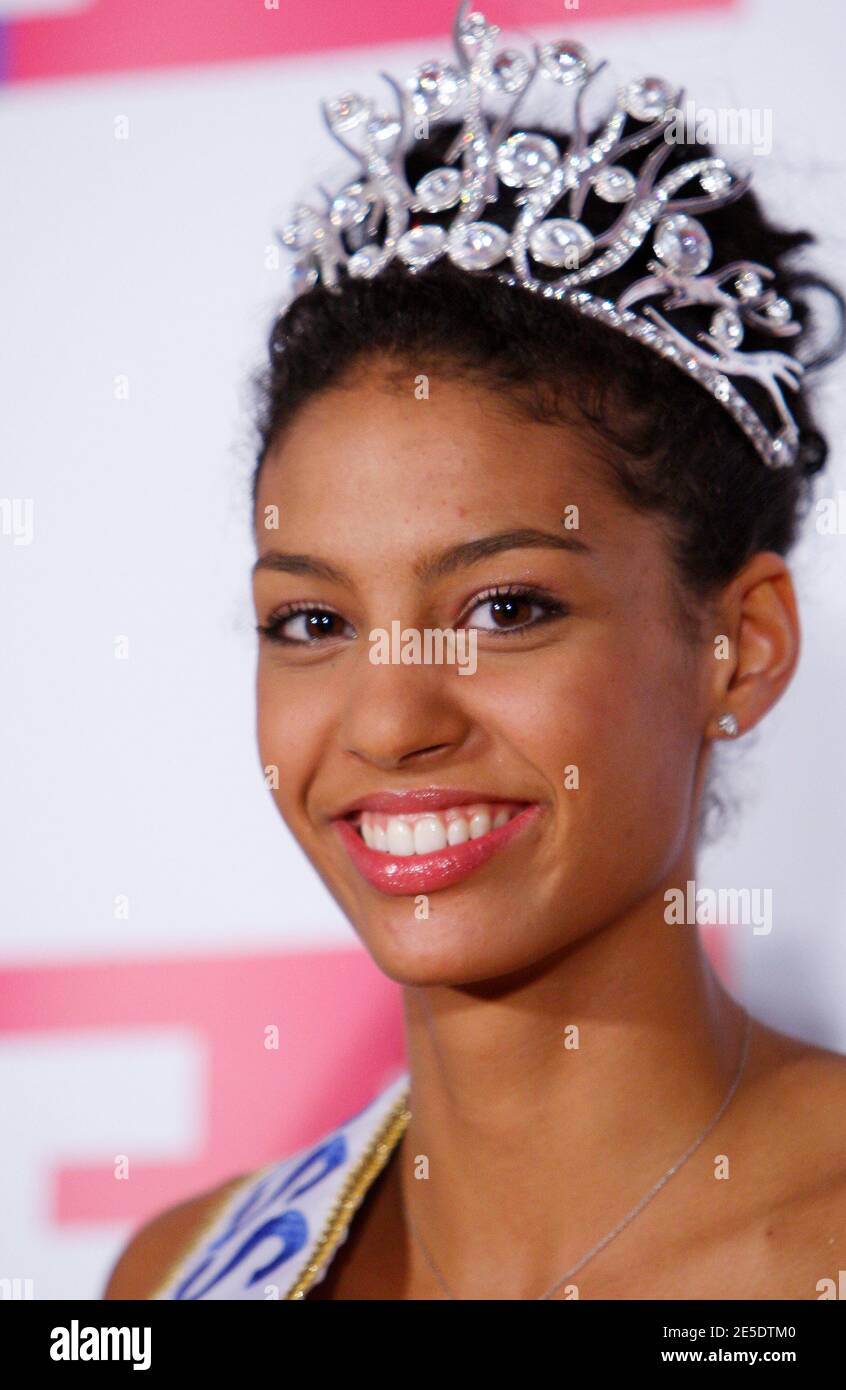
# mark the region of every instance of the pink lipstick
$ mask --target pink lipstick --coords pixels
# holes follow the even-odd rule
[[[482,793],[429,788],[414,792],[384,792],[363,797],[332,819],[332,824],[358,872],[376,889],[389,895],[412,895],[443,889],[463,880],[518,837],[536,819],[541,807],[536,803],[515,802],[489,797]]]

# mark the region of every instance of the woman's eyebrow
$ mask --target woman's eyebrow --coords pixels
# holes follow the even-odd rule
[[[326,562],[304,554],[289,553],[273,550],[260,554],[253,567],[253,575],[263,570],[322,578],[332,582],[349,585],[351,582],[346,575]]]
[[[414,567],[418,577],[427,581],[443,577],[480,560],[509,550],[525,548],[544,548],[559,549],[578,554],[593,554],[591,547],[574,535],[558,535],[534,529],[522,529],[497,533],[453,546],[432,558],[421,561]],[[352,582],[347,575],[327,562],[308,555],[271,550],[259,556],[253,568],[254,575],[262,570],[321,578],[331,582],[349,586]]]
[[[453,546],[432,559],[424,561],[417,568],[418,577],[428,580],[440,578],[457,570],[471,565],[482,559],[513,549],[532,548],[562,549],[573,553],[594,555],[593,550],[587,543],[572,534],[560,535],[534,529],[522,529],[497,533]]]

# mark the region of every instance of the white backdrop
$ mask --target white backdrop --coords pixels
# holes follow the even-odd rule
[[[28,546],[0,534],[2,605],[2,965],[352,943],[353,933],[280,823],[264,787],[255,750],[248,479],[252,456],[245,381],[259,363],[284,272],[265,269],[266,251],[296,197],[349,169],[321,126],[316,101],[349,88],[379,90],[378,67],[404,75],[420,60],[449,51],[447,39],[383,49],[9,87],[4,94],[0,139],[6,206],[0,226],[4,289],[0,345],[3,394],[0,495],[34,500],[34,534]],[[846,680],[846,533],[821,537],[811,523],[796,560],[806,642],[798,679],[760,733],[728,753],[725,778],[742,799],[742,810],[700,865],[701,884],[773,887],[774,927],[767,937],[732,928],[736,986],[761,1018],[846,1052],[846,856],[843,849]],[[846,20],[840,0],[750,0],[731,9],[612,23],[591,21],[602,6],[585,4],[573,32],[626,76],[653,71],[684,82],[701,105],[772,108],[774,153],[753,159],[758,186],[785,223],[823,232],[815,263],[843,275],[842,57]],[[112,1095],[98,1050],[71,1038],[50,1043],[49,1067],[38,1067],[32,1041],[13,1037],[0,1045],[0,1087],[18,1135],[0,1147],[0,1187],[22,1203],[16,1239],[41,1263],[90,1288],[123,1232],[93,1229],[63,1243],[23,1193],[30,1158],[68,1118],[58,1107],[61,1093]],[[122,1064],[142,1130],[155,1122],[177,1148],[185,1132],[192,1061],[188,1048],[174,1073],[128,1041]],[[846,489],[844,369],[837,368],[824,395],[825,421],[835,445],[822,496]],[[97,1106],[74,1110],[84,1137]],[[113,917],[118,894],[129,897],[129,920]],[[115,640],[128,636],[130,659],[115,660]],[[115,400],[115,380],[124,375],[130,398]],[[129,140],[113,136],[120,116],[129,122]]]

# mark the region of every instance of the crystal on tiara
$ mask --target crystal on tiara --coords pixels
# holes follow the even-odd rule
[[[761,279],[755,272],[747,270],[738,275],[735,281],[735,288],[738,295],[741,299],[748,300],[757,298],[762,293],[763,283]]]
[[[594,247],[594,239],[583,225],[568,219],[548,219],[534,228],[528,240],[533,257],[543,264],[555,267],[568,266],[577,266],[590,255]]]
[[[665,111],[673,105],[673,90],[667,82],[657,77],[647,77],[642,80],[630,83],[624,90],[621,103],[625,112],[641,121],[651,121],[662,116]]]
[[[488,85],[490,90],[511,94],[521,91],[528,81],[531,70],[527,59],[517,51],[505,50],[496,57],[492,65],[491,77]]]
[[[745,194],[752,178],[738,175],[718,155],[692,159],[660,175],[671,151],[665,136],[684,95],[661,77],[647,76],[622,86],[599,128],[589,135],[583,107],[586,94],[606,62],[594,62],[582,44],[566,39],[536,47],[530,58],[513,48],[496,51],[499,28],[460,0],[453,27],[454,61],[434,60],[420,65],[404,85],[382,73],[398,104],[394,114],[381,110],[374,100],[349,91],[322,105],[329,133],[358,162],[357,174],[319,210],[300,202],[278,238],[294,255],[288,301],[320,284],[338,291],[342,277],[373,278],[395,259],[415,273],[445,256],[466,273],[492,272],[505,283],[561,302],[650,348],[696,380],[730,413],[768,466],[786,467],[797,459],[798,431],[782,389],[798,390],[804,368],[795,356],[773,350],[743,350],[746,328],[781,339],[800,333],[789,303],[772,289],[773,270],[752,261],[736,261],[714,270],[712,242],[702,218]],[[516,111],[539,73],[573,109],[560,144],[545,134],[515,127]],[[418,125],[454,119],[460,127],[442,163],[409,187],[404,160],[415,142],[429,137]],[[650,235],[654,257],[638,280],[631,276],[615,301],[603,296],[603,279],[624,268]],[[485,207],[498,199],[499,184],[513,190],[514,220],[510,231],[485,218]],[[753,380],[769,396],[779,423],[773,430],[742,393],[743,380]],[[678,308],[705,311],[695,340],[671,318]],[[589,194],[616,210],[595,228]],[[486,93],[495,97],[501,114],[488,116],[482,108]],[[638,168],[620,162],[624,156],[643,150]]]
[[[458,100],[462,90],[463,80],[459,70],[450,64],[431,62],[420,67],[410,80],[408,84],[415,112],[420,116],[436,119],[442,118]]]
[[[734,310],[722,308],[715,313],[711,321],[709,331],[712,338],[725,348],[733,348],[738,346],[742,340],[744,331],[740,316]]]
[[[462,182],[460,172],[453,168],[440,168],[429,172],[420,179],[415,190],[416,198],[423,210],[433,213],[445,210],[455,205],[460,197]]]
[[[534,187],[545,183],[560,161],[560,153],[554,140],[522,132],[511,136],[500,145],[496,157],[496,168],[502,183],[514,187]]]
[[[406,264],[419,269],[435,260],[441,254],[447,233],[438,225],[420,225],[403,234],[397,242],[397,252]]]
[[[364,194],[364,186],[360,183],[355,183],[346,187],[333,198],[330,207],[329,216],[333,226],[340,230],[346,229],[364,220],[368,215],[370,208],[369,200]]]
[[[588,70],[588,56],[583,47],[577,43],[561,40],[544,46],[539,53],[540,66],[544,75],[564,85],[568,86],[582,81]]]
[[[469,270],[487,269],[501,261],[506,253],[508,242],[508,235],[505,230],[494,224],[483,222],[475,222],[459,227],[452,232],[448,239],[448,252],[451,260],[464,269]]]
[[[604,200],[613,203],[625,202],[632,197],[636,190],[636,181],[631,173],[623,167],[614,165],[602,167],[592,180],[593,188],[597,195]]]
[[[695,219],[684,214],[662,218],[657,227],[653,243],[655,251],[661,261],[670,269],[685,275],[697,276],[709,265],[712,255],[711,242],[703,226]]]

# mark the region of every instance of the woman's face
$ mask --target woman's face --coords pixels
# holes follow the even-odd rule
[[[445,373],[430,376],[425,398],[411,365],[405,384],[391,384],[376,362],[305,402],[263,467],[257,500],[255,602],[261,635],[258,677],[258,735],[262,765],[279,769],[274,797],[282,816],[384,973],[406,984],[456,984],[487,981],[533,965],[626,912],[672,879],[692,840],[708,713],[711,642],[693,646],[680,629],[667,542],[657,518],[636,514],[611,494],[586,434],[570,427],[536,424],[505,408],[504,395]],[[425,634],[449,628],[458,635],[451,663],[449,646]]]

